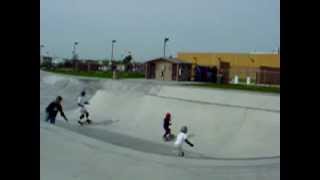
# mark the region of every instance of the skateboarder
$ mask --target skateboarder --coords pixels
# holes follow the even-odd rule
[[[61,105],[63,98],[60,96],[58,96],[55,101],[52,102],[47,106],[46,111],[46,115],[47,115],[45,120],[50,122],[51,124],[55,124],[56,117],[58,112],[60,112],[61,116],[68,122],[68,120],[63,111],[62,105]]]
[[[84,91],[83,90],[78,98],[78,105],[80,108],[80,120],[77,122],[81,125],[82,125],[86,122],[88,124],[90,124],[92,122],[89,118],[89,113],[86,107],[86,105],[88,105],[89,104],[86,97],[86,92]],[[84,117],[86,117],[86,121],[85,122],[81,121]]]
[[[178,150],[178,156],[184,157],[182,156],[184,156],[184,152],[182,146],[184,142],[185,142],[192,147],[195,146],[187,139],[188,137],[187,133],[188,131],[187,126],[183,126],[181,129],[179,134],[178,135],[174,144],[175,146]]]
[[[165,134],[163,136],[164,140],[169,141],[170,139],[171,136],[172,138],[171,129],[169,127],[171,124],[171,114],[168,112],[167,112],[163,121],[163,127],[165,131]]]

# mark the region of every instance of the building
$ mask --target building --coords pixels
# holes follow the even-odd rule
[[[132,72],[138,72],[142,73],[146,71],[143,70],[145,69],[145,65],[143,63],[133,62],[132,65]]]
[[[41,63],[42,66],[51,67],[53,64],[53,58],[49,56],[42,56],[42,65]]]
[[[188,62],[184,62],[178,59],[174,58],[166,58],[160,57],[162,58],[158,58],[150,60],[145,63],[145,75],[146,79],[168,80],[173,80],[186,81],[191,80],[191,70],[192,64]]]
[[[87,71],[98,71],[101,66],[102,66],[100,62],[95,60],[86,60],[84,64],[86,65]]]
[[[123,64],[116,64],[116,70],[120,72],[124,72],[125,70],[125,65]]]
[[[259,84],[265,84],[263,83],[272,84],[280,84],[280,55],[277,53],[200,53],[182,52],[177,54],[178,59],[184,62],[192,63],[192,79],[195,80],[196,78],[196,72],[195,70],[196,66],[202,68],[216,68],[223,73],[224,78],[226,83],[233,81],[236,77],[243,80],[250,78],[252,82],[255,82]]]
[[[84,71],[98,71],[102,65],[97,61],[93,60],[82,60],[84,61],[78,60],[73,60],[71,61],[69,62],[69,61],[65,63],[65,67],[72,65],[70,66],[73,68],[75,69],[73,70]],[[68,63],[70,63],[71,62],[71,64]]]

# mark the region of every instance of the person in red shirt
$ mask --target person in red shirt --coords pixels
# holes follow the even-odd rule
[[[165,135],[164,133],[163,138],[167,141],[169,140],[172,135],[171,133],[171,129],[169,127],[171,124],[171,114],[168,112],[167,112],[164,119],[163,123],[163,127],[165,131]]]

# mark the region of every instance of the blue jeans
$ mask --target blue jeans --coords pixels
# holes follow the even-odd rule
[[[55,124],[55,121],[56,117],[50,116],[49,117],[49,113],[46,112],[46,116],[45,120],[46,122],[50,122],[51,124]]]

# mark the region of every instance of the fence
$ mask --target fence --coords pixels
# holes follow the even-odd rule
[[[263,67],[257,68],[248,68],[240,67],[234,68],[234,67],[229,70],[229,75],[230,83],[233,83],[238,84],[236,83],[263,85],[280,85],[280,68]]]

